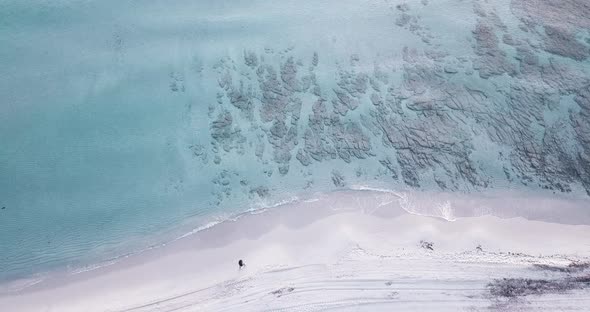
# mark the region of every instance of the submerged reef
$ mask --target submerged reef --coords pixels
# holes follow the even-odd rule
[[[590,26],[590,12],[586,3],[572,0],[563,2],[514,0],[509,8],[520,24],[508,26],[492,5],[482,1],[474,2],[475,25],[471,31],[471,56],[455,56],[444,48],[428,28],[420,24],[420,19],[409,4],[398,5],[394,10],[395,24],[424,40],[421,47],[401,47],[402,64],[394,68],[384,68],[355,54],[351,55],[349,64],[327,63],[320,51],[298,58],[294,48],[279,52],[268,49],[263,52],[245,51],[242,60],[222,59],[215,67],[219,83],[219,105],[213,108],[215,118],[211,125],[211,152],[219,164],[229,152],[250,153],[256,156],[264,173],[269,176],[276,171],[281,177],[291,174],[293,166],[305,168],[316,164],[342,161],[346,164],[359,161],[374,162],[382,167],[377,173],[356,170],[356,177],[389,175],[392,181],[415,189],[431,184],[443,190],[472,190],[514,184],[568,193],[578,186],[590,195],[590,77],[588,73],[588,44],[578,39],[578,33]],[[336,187],[344,187],[346,174],[332,169],[330,178]],[[326,68],[334,68],[334,80],[326,80]]]

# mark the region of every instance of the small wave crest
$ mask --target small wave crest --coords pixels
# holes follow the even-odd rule
[[[414,199],[410,192],[400,191],[382,188],[378,188],[365,185],[355,185],[351,186],[351,190],[379,192],[391,194],[398,198],[398,203],[402,209],[411,214],[421,216],[440,218],[451,222],[457,220],[451,201],[445,200],[439,202],[431,200],[429,203],[421,203]]]
[[[224,222],[233,222],[247,215],[253,215],[260,214],[266,212],[270,209],[295,203],[301,201],[300,197],[294,195],[287,198],[271,202],[263,200],[255,203],[248,209],[246,211],[227,216],[221,216],[216,218],[216,219],[205,224],[197,227],[177,237],[172,241],[174,241],[188,237],[213,227]],[[304,200],[302,201],[318,200],[314,198]]]
[[[32,277],[15,280],[7,283],[2,283],[0,289],[0,294],[9,294],[18,292],[33,286],[42,282],[45,280],[45,277],[41,275],[37,275]]]

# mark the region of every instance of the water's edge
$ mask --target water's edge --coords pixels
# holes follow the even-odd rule
[[[58,277],[73,276],[98,270],[114,265],[127,258],[138,257],[149,251],[156,251],[168,245],[185,240],[222,225],[228,226],[242,218],[260,214],[274,213],[278,210],[298,209],[305,205],[330,203],[330,210],[338,211],[338,201],[349,209],[353,208],[365,213],[389,217],[399,215],[400,211],[404,213],[437,218],[451,222],[463,218],[489,216],[504,218],[523,218],[529,220],[578,225],[590,225],[590,214],[584,209],[590,205],[590,200],[584,198],[578,199],[566,196],[558,196],[540,193],[536,194],[510,191],[466,194],[437,192],[401,191],[357,185],[349,188],[330,191],[302,194],[268,205],[248,209],[225,218],[198,222],[189,230],[186,224],[171,231],[167,229],[162,233],[177,233],[160,243],[104,260],[78,266],[65,266],[47,271],[43,271],[24,277],[0,281],[0,295],[23,291]]]

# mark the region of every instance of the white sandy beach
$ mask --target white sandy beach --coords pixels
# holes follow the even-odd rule
[[[566,273],[536,268],[533,264],[566,266],[573,261],[590,261],[590,226],[561,224],[515,218],[505,219],[489,216],[459,218],[452,222],[439,218],[411,214],[400,208],[399,198],[392,194],[369,192],[340,192],[324,195],[315,201],[304,201],[226,222],[164,246],[123,259],[112,265],[77,274],[57,274],[31,287],[15,292],[6,292],[0,296],[0,306],[2,311],[234,311],[311,311],[328,310],[351,311],[484,311],[583,311],[590,306],[590,288],[512,299],[492,298],[486,285],[496,278],[562,279]],[[243,259],[247,263],[246,269],[238,270],[237,259]],[[433,243],[432,250],[421,247],[421,240]]]

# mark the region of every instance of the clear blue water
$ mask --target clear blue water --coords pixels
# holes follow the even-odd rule
[[[355,145],[336,132],[354,124],[366,135],[370,153],[349,157],[331,154],[304,166],[295,156],[304,146],[313,104],[322,98],[331,106],[344,72],[355,79],[365,72],[384,97],[390,86],[402,103],[403,122],[419,121],[423,116],[404,101],[419,102],[420,94],[404,94],[410,66],[403,48],[415,49],[423,56],[435,50],[447,55],[428,59],[427,66],[435,69],[445,83],[483,90],[499,111],[511,109],[502,104],[511,85],[530,78],[513,78],[505,74],[485,80],[474,73],[470,59],[475,57],[473,31],[478,20],[472,5],[458,1],[433,1],[429,4],[411,3],[407,12],[412,17],[408,25],[397,25],[404,11],[393,1],[143,1],[0,1],[0,204],[4,209],[0,210],[0,279],[11,279],[66,266],[74,267],[110,258],[173,238],[185,230],[253,208],[272,204],[298,194],[342,188],[357,184],[392,188],[441,189],[440,176],[451,191],[468,192],[491,188],[541,189],[536,183],[507,178],[504,169],[515,165],[498,153],[508,154],[515,146],[491,140],[478,126],[477,117],[453,126],[444,125],[441,130],[465,133],[460,141],[468,140],[469,156],[486,185],[469,180],[458,172],[440,165],[440,158],[461,165],[454,154],[412,163],[419,173],[420,186],[408,184],[403,178],[402,158],[370,121],[372,107],[369,91],[358,96],[358,108],[339,116],[344,128],[335,127],[322,135],[336,147],[338,139],[354,151]],[[287,173],[281,172],[280,154],[269,139],[273,122],[262,118],[264,94],[257,71],[266,64],[279,74],[290,57],[298,70],[297,78],[305,84],[304,73],[312,71],[322,91],[319,96],[310,89],[289,95],[301,101],[299,120],[289,111],[283,121],[296,129],[297,144],[282,138],[278,144],[290,145]],[[568,119],[570,111],[580,111],[571,94],[557,95],[558,111],[542,107],[547,123]],[[221,84],[229,76],[234,89],[250,90],[251,116],[230,103],[231,97]],[[232,125],[221,140],[214,139],[212,124],[224,111],[232,113]],[[518,38],[518,19],[503,11],[504,24]],[[570,125],[562,134],[572,143],[572,155],[582,150]],[[557,57],[558,62],[587,70],[589,62]],[[583,186],[576,180],[570,182],[573,194],[585,197]],[[392,158],[395,175],[380,161]],[[345,183],[334,183],[334,171],[345,178]],[[546,128],[530,125],[531,132],[542,133]],[[249,64],[245,56],[255,54],[256,65]],[[501,45],[508,57],[515,49]],[[439,94],[432,92],[427,99],[434,102]],[[452,65],[459,71],[444,70]],[[319,60],[314,68],[314,52]]]

